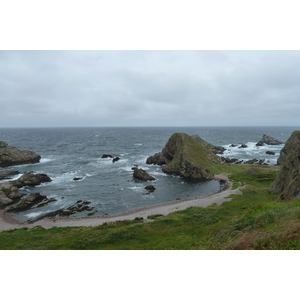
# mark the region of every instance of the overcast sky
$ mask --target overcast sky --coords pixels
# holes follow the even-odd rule
[[[299,124],[300,101],[300,51],[172,51],[0,51],[0,127],[102,126],[213,126],[290,125],[294,126]]]

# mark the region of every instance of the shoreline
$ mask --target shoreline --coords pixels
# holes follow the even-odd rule
[[[141,208],[116,215],[108,216],[83,217],[81,218],[45,218],[33,223],[23,223],[14,218],[12,214],[5,213],[5,210],[0,210],[0,232],[13,229],[26,228],[32,228],[37,226],[41,226],[46,229],[54,227],[62,227],[91,226],[96,226],[101,225],[107,222],[111,222],[127,220],[132,220],[136,218],[144,218],[144,221],[150,221],[146,218],[150,215],[160,214],[165,215],[169,214],[173,212],[183,210],[193,206],[206,207],[214,203],[218,204],[218,205],[231,200],[233,198],[228,198],[230,195],[241,194],[240,187],[234,190],[231,190],[232,184],[229,180],[227,175],[223,174],[216,174],[214,179],[221,181],[225,181],[225,187],[220,191],[210,195],[192,199],[176,201],[169,203],[158,204],[153,206]]]

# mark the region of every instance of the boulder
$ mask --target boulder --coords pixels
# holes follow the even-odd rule
[[[280,145],[285,143],[277,139],[270,135],[266,134],[264,134],[262,138],[256,145],[257,146],[263,146],[264,144],[269,145]]]
[[[40,161],[41,157],[35,153],[31,151],[27,150],[21,150],[15,147],[11,146],[10,146],[6,143],[2,141],[0,141],[0,167],[7,167],[15,165],[30,164],[37,163]]]
[[[11,182],[13,185],[19,188],[23,187],[24,186],[35,186],[45,182],[50,182],[52,181],[50,177],[45,174],[39,174],[41,173],[35,174],[34,174],[31,172],[26,172],[26,173],[19,178],[19,179],[12,181]]]
[[[221,158],[219,157],[210,150],[200,143],[198,138],[194,136],[194,138],[184,133],[174,133],[169,139],[161,153],[164,160],[166,164],[162,169],[165,173],[178,175],[186,178],[200,180],[209,180],[213,179],[214,175],[212,169],[212,165],[217,163],[221,163]]]
[[[0,183],[0,208],[4,208],[5,207],[13,204],[19,201],[23,195],[19,192],[18,188],[13,185],[10,182]]]
[[[278,200],[288,200],[296,197],[300,197],[300,135],[300,131],[295,131],[287,141],[285,145],[281,151],[278,159],[278,163],[281,167],[277,175],[275,180],[271,186],[271,191],[274,193],[280,193]]]
[[[144,170],[140,168],[135,168],[134,171],[133,176],[138,179],[144,181],[152,181],[156,179],[150,175]]]

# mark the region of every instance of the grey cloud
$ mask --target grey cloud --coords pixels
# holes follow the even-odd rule
[[[1,112],[0,127],[31,126],[131,126],[182,125],[186,126],[237,125],[298,125],[297,112],[300,108],[298,83],[300,79],[300,51],[294,51],[0,51],[0,94]]]

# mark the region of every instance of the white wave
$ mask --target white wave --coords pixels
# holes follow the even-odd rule
[[[128,189],[136,191],[142,190],[144,187],[142,186],[134,186],[132,187],[128,187]]]
[[[55,159],[49,158],[41,158],[40,161],[41,164],[47,163],[52,161]]]

